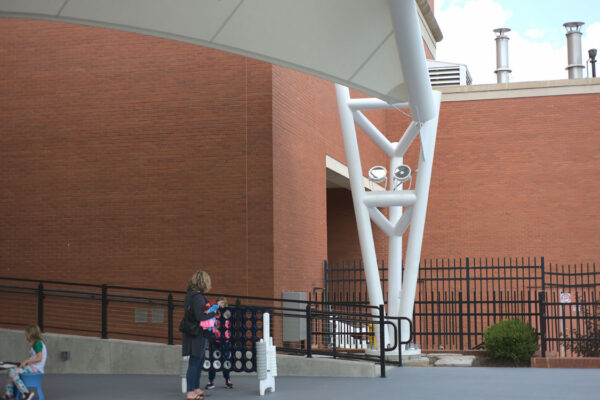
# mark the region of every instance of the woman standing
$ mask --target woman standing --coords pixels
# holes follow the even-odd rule
[[[204,364],[206,345],[206,338],[203,330],[199,335],[195,336],[182,332],[182,356],[189,356],[188,370],[186,375],[187,385],[187,391],[186,398],[189,400],[199,400],[210,395],[200,390],[200,375]],[[197,270],[192,276],[188,283],[187,292],[185,299],[185,312],[190,312],[190,317],[195,320],[198,324],[202,321],[210,320],[215,317],[214,309],[209,312],[205,313],[204,310],[207,300],[204,296],[211,288],[211,280],[209,274],[201,270]]]

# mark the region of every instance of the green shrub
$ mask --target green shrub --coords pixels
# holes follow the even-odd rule
[[[511,360],[516,363],[520,361],[525,361],[530,359],[532,355],[538,348],[538,336],[534,329],[529,325],[517,319],[508,319],[499,322],[485,330],[484,335],[485,348],[489,355],[498,360]]]

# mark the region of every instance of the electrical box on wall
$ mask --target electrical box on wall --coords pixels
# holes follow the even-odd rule
[[[304,340],[306,339],[306,321],[305,317],[306,311],[306,303],[289,302],[283,301],[283,308],[288,309],[297,309],[298,312],[284,310],[283,323],[283,342],[294,342]],[[307,293],[303,292],[283,292],[282,298],[285,300],[290,300],[307,301]],[[297,313],[298,317],[293,316]]]

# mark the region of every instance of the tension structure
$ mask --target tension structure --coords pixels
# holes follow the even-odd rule
[[[0,0],[0,17],[39,19],[100,27],[151,35],[219,49],[280,65],[336,82],[337,97],[360,241],[371,305],[383,304],[382,290],[378,275],[371,226],[371,220],[389,236],[389,272],[388,315],[412,318],[412,314],[435,143],[440,96],[431,89],[415,0],[86,0]],[[366,193],[362,183],[363,176],[356,137],[355,123],[390,157],[390,171],[402,164],[403,155],[419,134],[421,149],[415,190],[405,190],[399,184],[384,193]],[[413,121],[397,143],[392,143],[363,115],[362,110],[407,107]],[[405,264],[405,276],[401,277],[402,265],[402,234],[410,227]],[[348,87],[377,98],[365,99],[350,99]],[[378,207],[390,207],[389,220],[379,211]],[[403,325],[403,338],[408,333]]]

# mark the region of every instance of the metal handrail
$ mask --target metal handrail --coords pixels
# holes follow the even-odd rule
[[[43,330],[44,298],[55,298],[97,301],[101,303],[101,327],[100,331],[85,328],[48,325],[47,328],[91,333],[96,332],[103,338],[108,338],[109,334],[116,335],[125,335],[155,339],[165,338],[148,332],[126,332],[118,329],[109,332],[107,324],[108,318],[108,304],[114,303],[157,305],[168,309],[168,343],[173,345],[173,309],[182,307],[183,299],[174,299],[173,295],[184,295],[186,291],[179,291],[149,288],[138,288],[114,285],[104,285],[48,280],[38,280],[23,278],[0,277],[0,281],[36,284],[30,287],[23,285],[14,286],[6,284],[0,285],[0,293],[18,293],[38,297],[38,323]],[[309,357],[313,354],[329,354],[317,349],[312,350],[312,335],[333,336],[351,336],[353,332],[330,332],[326,331],[312,332],[312,320],[333,320],[345,323],[379,325],[382,335],[389,325],[394,326],[394,345],[388,349],[381,345],[381,355],[376,358],[382,365],[382,377],[385,377],[385,354],[397,349],[401,352],[400,344],[407,344],[412,336],[405,342],[400,342],[397,324],[402,320],[408,321],[412,331],[412,322],[405,318],[388,317],[383,314],[383,305],[377,306],[360,303],[331,302],[308,300],[299,300],[253,296],[242,296],[233,294],[210,293],[211,297],[225,296],[245,303],[262,302],[282,304],[259,305],[259,307],[278,316],[284,317],[303,318],[307,320],[308,335],[306,349],[301,351]],[[168,294],[169,297],[143,296],[126,293],[113,293],[117,291],[146,292]],[[369,359],[366,354],[360,357],[338,350],[334,357]],[[290,304],[306,305],[306,309],[283,307],[285,303]],[[66,288],[57,288],[57,286],[92,288],[97,290],[81,290]],[[297,350],[280,347],[281,350],[293,352]],[[343,306],[344,311],[334,309]],[[354,312],[350,311],[351,308],[356,308]],[[251,307],[257,305],[246,304]],[[380,337],[380,344],[384,342]],[[378,314],[372,311],[379,310]],[[401,364],[401,355],[398,360]]]

